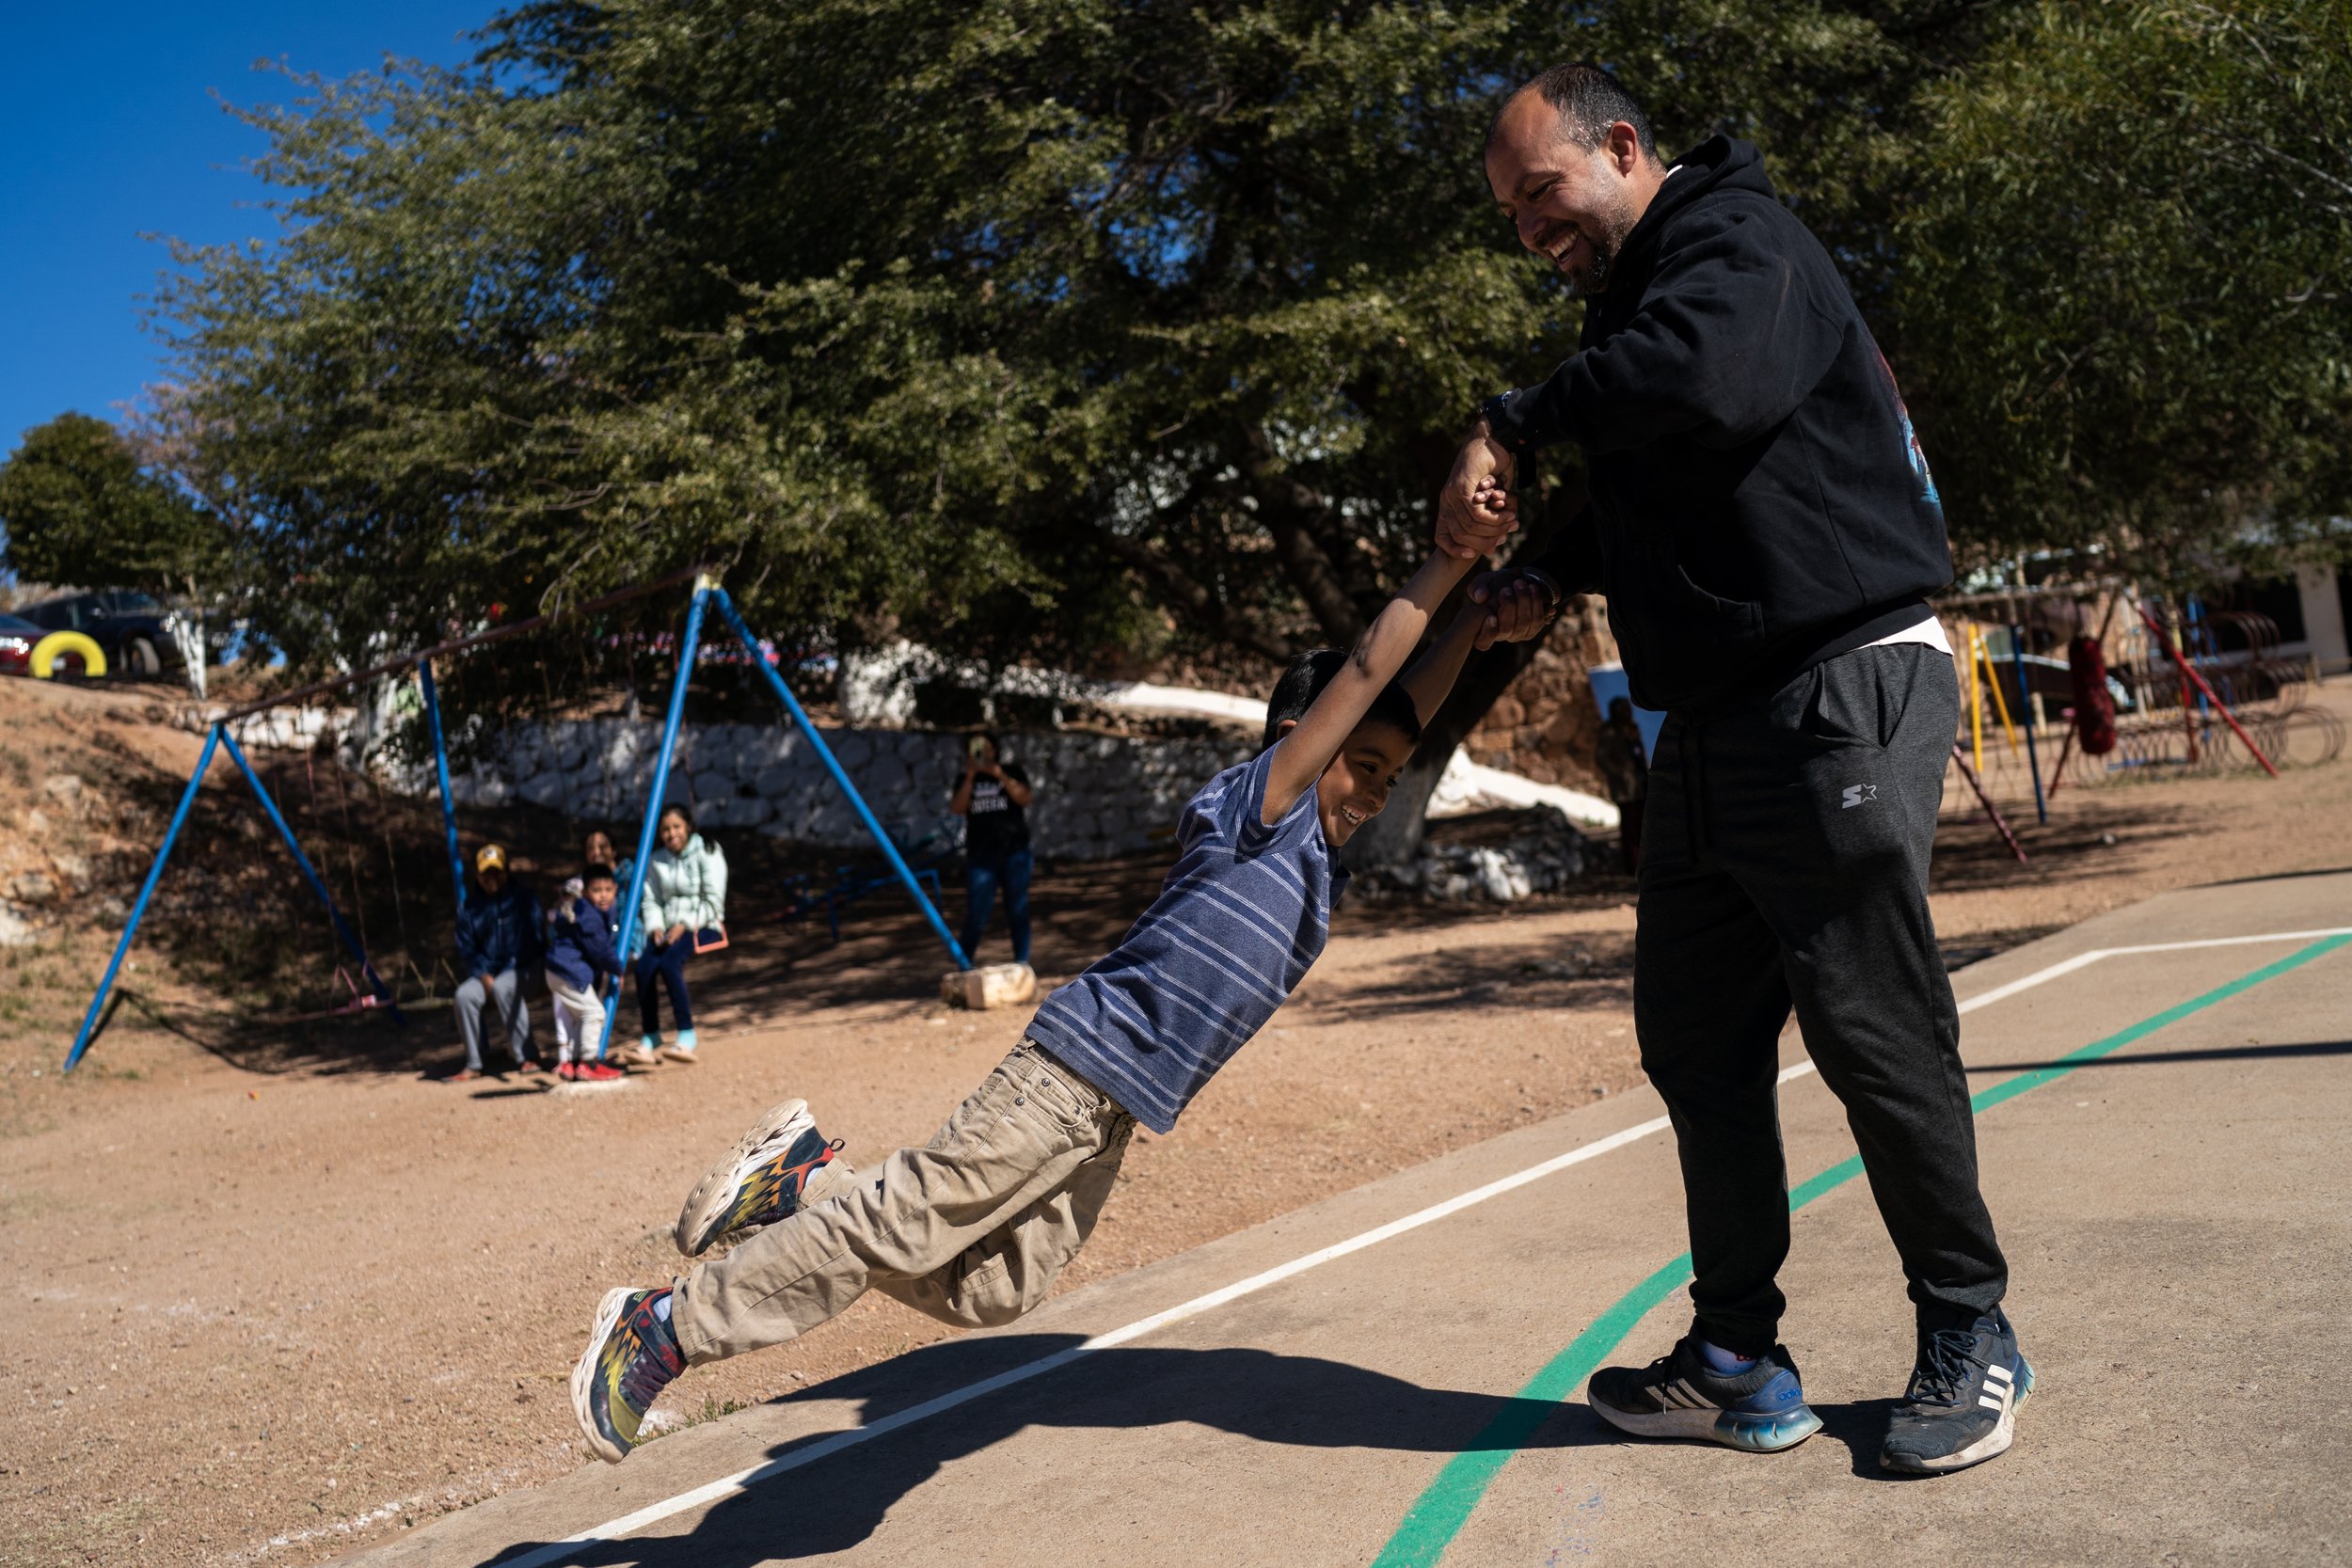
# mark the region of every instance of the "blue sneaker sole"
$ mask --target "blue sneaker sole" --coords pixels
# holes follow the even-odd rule
[[[1711,1408],[1689,1408],[1646,1412],[1622,1411],[1598,1399],[1590,1399],[1592,1408],[1613,1426],[1635,1435],[1712,1442],[1744,1451],[1763,1453],[1780,1451],[1797,1446],[1821,1429],[1822,1421],[1808,1406],[1801,1405],[1772,1415],[1748,1414]]]

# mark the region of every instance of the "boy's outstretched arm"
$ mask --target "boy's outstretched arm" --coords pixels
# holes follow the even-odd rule
[[[1385,687],[1393,680],[1422,639],[1436,610],[1473,562],[1440,553],[1430,557],[1395,598],[1387,605],[1360,638],[1344,664],[1311,706],[1302,720],[1277,743],[1266,784],[1261,819],[1269,826],[1280,820],[1302,795],[1311,790]]]
[[[1447,700],[1476,641],[1490,607],[1466,600],[1454,619],[1406,673],[1400,683],[1412,700],[1419,719],[1425,726]]]

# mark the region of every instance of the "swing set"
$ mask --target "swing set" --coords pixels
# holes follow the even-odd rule
[[[2003,672],[1988,640],[1986,625],[1971,617],[1959,620],[1956,653],[1962,669],[1965,733],[1952,748],[1952,761],[2014,857],[2023,863],[2027,857],[1985,787],[1988,734],[1992,731],[2030,781],[2037,819],[2046,825],[2048,799],[2063,784],[2079,738],[2084,762],[2124,746],[2123,767],[2174,761],[2165,741],[2172,722],[2156,715],[2153,699],[2160,659],[2177,679],[2181,724],[2170,738],[2184,745],[2188,767],[2222,752],[2212,737],[2216,717],[2263,772],[2275,779],[2290,734],[2281,720],[2294,717],[2296,673],[2266,652],[2278,642],[2275,626],[2261,616],[2224,615],[2249,644],[2246,657],[2233,665],[2214,631],[2215,619],[2192,597],[2182,602],[2176,626],[2122,579],[1994,591],[1949,602],[2005,605],[2011,612],[2006,626],[2010,670]],[[2073,601],[2078,632],[2070,647],[2070,670],[2077,696],[2047,779],[2039,762],[2037,705],[2028,676],[2023,606],[2026,600]],[[2142,645],[2133,723],[2119,727],[2103,689],[2108,677],[2103,648],[2120,610],[2128,607],[2131,633]],[[2108,602],[2097,636],[2086,636],[2081,601],[2104,594]],[[2320,715],[2322,761],[2337,753],[2343,741],[2328,716]],[[2261,717],[2242,709],[2279,703],[2285,711]],[[2104,711],[2085,712],[2086,695]],[[2265,733],[2267,748],[2249,728]]]
[[[305,850],[234,734],[234,726],[266,711],[320,698],[374,680],[414,673],[426,719],[455,900],[461,912],[466,903],[466,884],[434,663],[692,580],[692,592],[677,650],[677,662],[622,912],[617,949],[627,953],[630,944],[683,719],[685,701],[708,613],[714,610],[837,785],[960,972],[973,968],[924,886],[872,812],[713,574],[697,566],[559,611],[504,625],[230,710],[209,724],[202,749],[62,1068],[69,1072],[82,1060],[97,1031],[104,1005],[216,752],[226,750],[326,910],[339,942],[350,955],[366,990],[344,968],[337,969],[350,998],[316,1016],[331,1017],[381,1008],[405,1027],[403,1010],[333,899],[324,877]],[[618,996],[608,1000],[596,1053],[601,1060],[609,1047]]]

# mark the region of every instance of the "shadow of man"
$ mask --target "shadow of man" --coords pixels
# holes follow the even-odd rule
[[[896,1504],[956,1461],[983,1452],[1034,1426],[1122,1430],[1192,1423],[1274,1445],[1455,1454],[1483,1442],[1553,1449],[1615,1441],[1614,1434],[1581,1415],[1582,1406],[1424,1386],[1341,1362],[1248,1349],[1117,1348],[1088,1354],[1062,1368],[855,1447],[792,1466],[792,1456],[837,1434],[813,1434],[771,1449],[771,1473],[713,1507],[683,1534],[580,1544],[561,1559],[564,1563],[641,1568],[734,1568],[845,1552],[866,1541]],[[1074,1335],[1019,1335],[946,1341],[772,1402],[783,1406],[813,1400],[859,1400],[866,1424],[1079,1344]],[[1198,1497],[1176,1496],[1179,1508],[1228,1510],[1244,1502],[1204,1479]],[[1036,1510],[1023,1528],[1042,1528],[1060,1504],[1037,1476]],[[1088,1477],[1075,1495],[1084,1498],[1117,1483],[1115,1472]],[[538,1544],[518,1543],[483,1564],[513,1561]],[[1194,1472],[1180,1466],[1162,1473],[1178,1489]]]

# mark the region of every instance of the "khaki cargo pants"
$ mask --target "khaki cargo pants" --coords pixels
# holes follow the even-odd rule
[[[1009,1323],[1036,1307],[1091,1232],[1136,1128],[1133,1117],[1090,1084],[1026,1041],[1000,1063],[922,1149],[900,1149],[860,1176],[854,1186],[757,1233],[724,1257],[701,1263],[676,1281],[672,1322],[689,1364],[705,1363],[783,1343],[833,1318],[872,1288],[957,1327]]]

